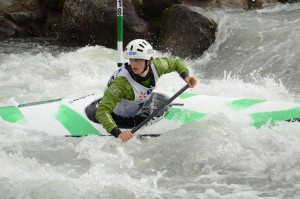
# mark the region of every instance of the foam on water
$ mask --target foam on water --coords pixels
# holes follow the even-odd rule
[[[231,115],[224,112],[186,125],[177,126],[170,122],[162,126],[153,125],[152,131],[164,130],[165,134],[157,138],[142,141],[136,138],[127,143],[123,143],[111,137],[90,136],[82,138],[70,138],[52,137],[41,132],[27,130],[19,126],[0,121],[0,198],[171,198],[300,198],[300,124],[283,122],[273,127],[265,126],[259,129],[247,126],[244,118],[237,117],[233,119]],[[24,44],[26,50],[11,52],[4,51],[0,53],[0,85],[1,91],[0,106],[94,93],[103,91],[111,74],[116,68],[116,51],[99,46],[93,46],[76,49],[50,49],[43,46],[36,46],[32,49]],[[264,99],[278,101],[299,101],[297,90],[289,89],[288,73],[284,74],[282,80],[275,78],[281,74],[273,70],[274,75],[257,75],[261,66],[264,71],[269,66],[278,63],[278,56],[271,58],[271,54],[265,65],[254,64],[254,56],[249,56],[247,60],[242,52],[256,48],[268,54],[267,45],[249,44],[237,47],[235,37],[247,33],[243,28],[252,23],[250,15],[255,22],[263,20],[260,16],[271,13],[280,17],[291,10],[294,14],[298,9],[298,3],[292,10],[290,5],[246,13],[242,10],[240,15],[235,11],[213,11],[209,14],[214,16],[220,25],[216,43],[202,56],[195,60],[185,60],[192,72],[199,80],[198,86],[188,92],[217,96]],[[175,73],[163,77],[157,85],[164,91],[178,91],[184,84]],[[238,63],[254,68],[249,74],[239,73]],[[290,50],[289,63],[299,63],[298,55],[293,56]],[[260,35],[265,38],[265,33],[271,30],[259,26]],[[286,44],[292,48],[297,48],[288,41],[283,46],[279,44],[278,48],[285,48]],[[274,28],[282,26],[277,20]],[[243,20],[233,20],[238,16]],[[297,23],[295,18],[290,24]],[[231,49],[225,46],[236,46]],[[160,55],[166,55],[161,52],[156,52]],[[237,59],[230,61],[231,56]],[[264,63],[262,58],[257,61]]]
[[[297,196],[299,192],[299,181],[300,177],[299,158],[300,125],[296,123],[285,123],[271,128],[265,127],[258,129],[251,127],[246,127],[238,123],[232,123],[224,114],[215,117],[192,123],[171,131],[160,137],[142,142],[136,139],[124,144],[113,138],[102,138],[95,136],[91,136],[84,138],[55,138],[44,135],[40,132],[25,131],[21,128],[10,125],[1,124],[1,137],[0,142],[1,150],[0,157],[2,164],[0,173],[1,195],[5,195],[11,198],[52,198],[81,197],[92,198],[99,196],[104,197],[129,198],[200,198],[204,197],[229,198],[243,197],[247,198],[264,197],[284,198]]]
[[[220,10],[211,12],[211,17],[217,21],[218,25],[218,29],[216,42],[201,57],[193,63],[193,66],[202,67],[202,77],[206,79],[220,79],[225,71],[234,75],[238,75],[244,81],[253,83],[268,76],[277,81],[281,80],[287,89],[293,93],[299,95],[300,88],[297,84],[299,75],[300,50],[299,43],[300,39],[299,30],[300,24],[299,13],[300,3],[288,5],[280,5],[273,7],[268,7],[264,9],[256,11],[230,10]]]

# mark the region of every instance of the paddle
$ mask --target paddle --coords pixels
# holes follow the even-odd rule
[[[159,112],[172,102],[173,100],[181,94],[188,88],[189,88],[189,85],[188,84],[186,85],[180,90],[169,99],[161,106],[157,109],[149,116],[138,125],[131,130],[132,133],[134,133],[142,127],[149,121],[155,117],[158,113]],[[157,135],[156,133],[155,135]]]

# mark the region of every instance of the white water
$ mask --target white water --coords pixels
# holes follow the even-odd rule
[[[69,138],[52,137],[39,132],[25,130],[18,126],[0,121],[0,198],[168,198],[300,198],[300,123],[283,123],[277,126],[258,129],[234,122],[224,115],[218,116],[189,124],[168,132],[163,136],[143,142],[135,138],[127,143],[120,143],[117,139],[92,136],[77,139]],[[258,11],[212,11],[208,14],[218,22],[219,28],[216,43],[202,56],[195,60],[185,60],[192,72],[199,80],[199,85],[190,92],[202,94],[235,97],[247,97],[281,101],[299,101],[300,88],[298,79],[300,50],[298,44],[300,23],[299,16],[300,4],[280,5]],[[34,40],[29,41],[14,40],[2,42],[0,50],[0,87],[1,91],[0,106],[100,92],[103,90],[110,75],[116,67],[116,51],[99,46],[87,47],[76,49],[61,48],[48,43]],[[178,90],[185,84],[174,73],[160,80],[159,85],[163,90]],[[161,52],[156,52],[160,55],[167,55]]]

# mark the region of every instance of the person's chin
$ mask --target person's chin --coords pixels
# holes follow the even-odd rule
[[[133,70],[134,75],[135,74],[139,74],[139,71],[134,69]]]

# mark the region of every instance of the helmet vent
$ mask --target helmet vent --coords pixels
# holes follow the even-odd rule
[[[140,49],[139,49],[136,50],[142,52],[144,51]]]
[[[131,52],[133,48],[133,44],[130,49]]]
[[[141,44],[138,45],[143,48],[145,47]]]

